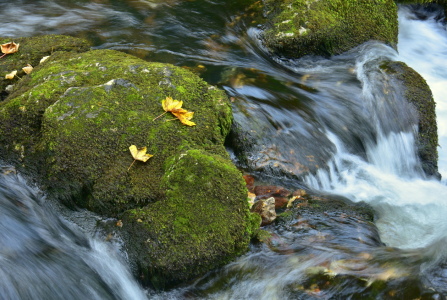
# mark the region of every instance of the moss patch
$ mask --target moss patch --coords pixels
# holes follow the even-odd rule
[[[90,46],[87,41],[81,39],[68,36],[58,35],[44,35],[44,36],[12,38],[6,38],[0,37],[0,44],[8,43],[13,41],[17,44],[20,44],[18,52],[4,57],[0,60],[0,101],[4,99],[7,95],[4,91],[7,85],[18,83],[18,77],[11,80],[4,79],[4,75],[14,70],[18,71],[17,75],[20,77],[24,76],[25,74],[22,68],[29,64],[30,64],[34,67],[38,66],[40,61],[44,56],[48,56],[59,51],[68,52],[84,52],[89,50]]]
[[[253,227],[250,223],[250,216],[246,199],[246,192],[243,181],[238,171],[226,160],[202,150],[189,150],[182,153],[166,164],[166,171],[162,180],[166,193],[166,199],[139,209],[134,209],[127,212],[123,218],[124,228],[128,227],[131,234],[128,243],[129,247],[128,252],[131,256],[149,256],[149,259],[136,259],[144,263],[139,270],[147,270],[146,274],[138,274],[144,277],[157,287],[161,287],[199,275],[204,268],[213,268],[226,263],[236,255],[240,254],[246,250]],[[145,250],[142,254],[133,244],[144,244]],[[201,256],[200,262],[196,259]]]
[[[267,0],[265,11],[269,21],[263,34],[265,44],[273,54],[294,58],[309,55],[317,55],[328,56],[344,52],[369,40],[380,40],[395,47],[397,40],[398,27],[397,20],[397,5],[391,0],[321,0],[317,1],[297,0]]]

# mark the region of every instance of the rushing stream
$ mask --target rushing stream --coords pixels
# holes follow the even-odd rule
[[[76,214],[63,211],[61,219],[51,212],[53,208],[36,190],[26,186],[21,178],[11,175],[0,177],[0,299],[9,299],[210,299],[369,299],[395,297],[407,299],[423,296],[436,298],[442,295],[431,295],[431,287],[447,296],[447,263],[445,250],[447,246],[447,187],[444,181],[424,177],[415,150],[416,115],[394,87],[384,86],[385,76],[378,66],[386,60],[404,61],[427,79],[436,100],[439,135],[439,172],[447,179],[447,34],[444,25],[428,12],[421,21],[406,6],[399,9],[399,37],[398,52],[380,43],[370,42],[339,56],[329,59],[315,57],[296,60],[274,60],[267,55],[258,40],[258,20],[245,8],[244,1],[147,1],[143,0],[53,1],[18,0],[0,4],[0,36],[29,36],[41,34],[67,34],[86,38],[98,49],[114,49],[124,51],[147,60],[171,63],[192,69],[210,83],[225,89],[233,102],[235,124],[254,132],[261,132],[246,162],[235,161],[239,166],[293,186],[306,186],[318,192],[344,197],[358,203],[365,202],[374,208],[379,232],[356,216],[347,216],[337,211],[316,216],[303,210],[300,218],[267,227],[274,237],[268,244],[252,244],[250,252],[232,263],[184,287],[165,292],[145,291],[132,278],[116,245],[104,241],[105,237],[93,230],[82,230],[76,224]],[[302,166],[294,162],[309,158],[318,167],[300,183],[283,173],[299,174]]]

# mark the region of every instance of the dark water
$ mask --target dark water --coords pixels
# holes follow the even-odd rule
[[[54,216],[46,203],[36,196],[36,192],[10,176],[1,178],[2,204],[0,268],[2,272],[0,292],[7,299],[184,299],[382,299],[443,298],[433,290],[447,294],[447,264],[445,256],[447,186],[422,175],[414,146],[415,114],[394,88],[386,85],[386,77],[378,68],[384,60],[404,60],[415,68],[439,62],[424,59],[429,54],[445,62],[445,49],[424,48],[424,40],[411,35],[431,36],[434,44],[443,44],[447,40],[444,26],[431,16],[421,22],[406,8],[400,8],[400,56],[395,50],[376,42],[367,43],[343,55],[329,59],[314,57],[297,60],[281,60],[268,57],[258,38],[262,22],[258,3],[250,5],[250,1],[193,1],[98,0],[94,1],[17,1],[0,4],[0,36],[27,36],[56,33],[86,38],[98,49],[117,49],[150,61],[166,62],[191,69],[207,81],[226,90],[233,103],[236,131],[249,142],[234,137],[230,150],[239,166],[265,180],[295,187],[306,186],[322,192],[341,195],[356,202],[368,202],[377,212],[378,231],[361,217],[336,208],[327,212],[296,211],[289,218],[267,228],[274,236],[267,244],[254,244],[249,253],[220,270],[210,273],[191,285],[168,292],[141,291],[112,249],[95,237],[95,230],[83,230]],[[435,70],[437,88],[445,95],[445,72]],[[78,213],[63,213],[67,219],[84,218]],[[417,50],[406,54],[408,40]],[[446,105],[438,97],[438,108]],[[248,155],[236,158],[242,151]]]

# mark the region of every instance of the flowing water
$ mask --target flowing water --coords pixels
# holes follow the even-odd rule
[[[74,35],[90,40],[95,47],[120,50],[148,60],[166,62],[189,68],[211,83],[225,89],[233,102],[235,124],[249,132],[252,144],[235,146],[231,150],[238,165],[269,180],[292,186],[306,186],[320,192],[346,198],[358,203],[366,202],[374,208],[379,232],[360,216],[338,209],[314,214],[306,210],[267,228],[274,236],[266,244],[252,244],[250,252],[232,263],[207,275],[188,286],[167,292],[143,291],[131,277],[119,253],[119,243],[112,247],[96,229],[80,230],[75,219],[95,218],[75,212],[60,211],[64,221],[51,213],[47,202],[36,196],[38,192],[11,175],[1,178],[0,261],[0,294],[6,299],[185,299],[354,299],[440,297],[431,287],[447,295],[447,266],[444,250],[447,245],[447,186],[423,175],[415,150],[416,114],[394,86],[386,86],[387,78],[379,66],[386,60],[401,60],[417,70],[428,82],[436,99],[440,142],[439,172],[447,179],[447,98],[445,94],[447,79],[447,33],[434,14],[427,14],[422,21],[404,6],[399,11],[399,52],[377,42],[369,42],[345,54],[329,59],[314,57],[295,60],[276,60],[269,57],[258,40],[259,31],[256,5],[246,9],[248,1],[148,1],[144,0],[48,1],[18,0],[0,4],[0,36],[28,36],[53,33]],[[236,157],[239,150],[249,153],[244,161]],[[312,174],[303,177],[302,170],[310,170]]]

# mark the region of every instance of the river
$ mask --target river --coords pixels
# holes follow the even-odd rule
[[[86,212],[70,212],[39,196],[39,191],[26,185],[20,178],[1,177],[0,250],[0,293],[3,299],[80,299],[91,295],[97,299],[356,299],[432,297],[426,299],[443,299],[434,289],[447,296],[447,264],[446,259],[447,233],[447,151],[447,35],[445,27],[436,17],[438,12],[424,12],[422,20],[406,7],[399,8],[399,37],[398,52],[380,43],[370,42],[339,56],[328,59],[314,57],[295,60],[276,60],[269,57],[258,40],[261,20],[252,15],[256,7],[246,10],[244,1],[147,1],[143,0],[51,1],[19,0],[0,4],[0,36],[29,36],[41,34],[66,34],[86,38],[98,49],[117,49],[147,60],[170,63],[192,69],[208,82],[225,89],[233,101],[235,122],[242,127],[265,132],[258,144],[271,145],[284,156],[292,149],[301,149],[327,157],[326,166],[296,184],[260,165],[273,164],[289,168],[289,159],[280,160],[277,156],[262,157],[256,151],[247,162],[234,161],[241,167],[258,170],[268,179],[299,186],[304,185],[318,192],[342,196],[359,203],[366,202],[378,212],[376,220],[382,244],[376,244],[366,227],[358,226],[355,220],[340,220],[329,217],[320,219],[326,229],[304,231],[282,224],[267,227],[277,238],[278,246],[253,244],[248,254],[186,286],[164,292],[145,290],[131,277],[119,239],[107,243],[95,223],[108,222]],[[386,60],[404,61],[427,80],[436,100],[439,137],[439,170],[444,179],[440,181],[424,176],[415,152],[415,117],[391,87],[384,93],[379,65]],[[365,246],[348,249],[355,237],[362,237]],[[331,241],[326,237],[336,235]],[[57,210],[62,219],[54,214]]]

